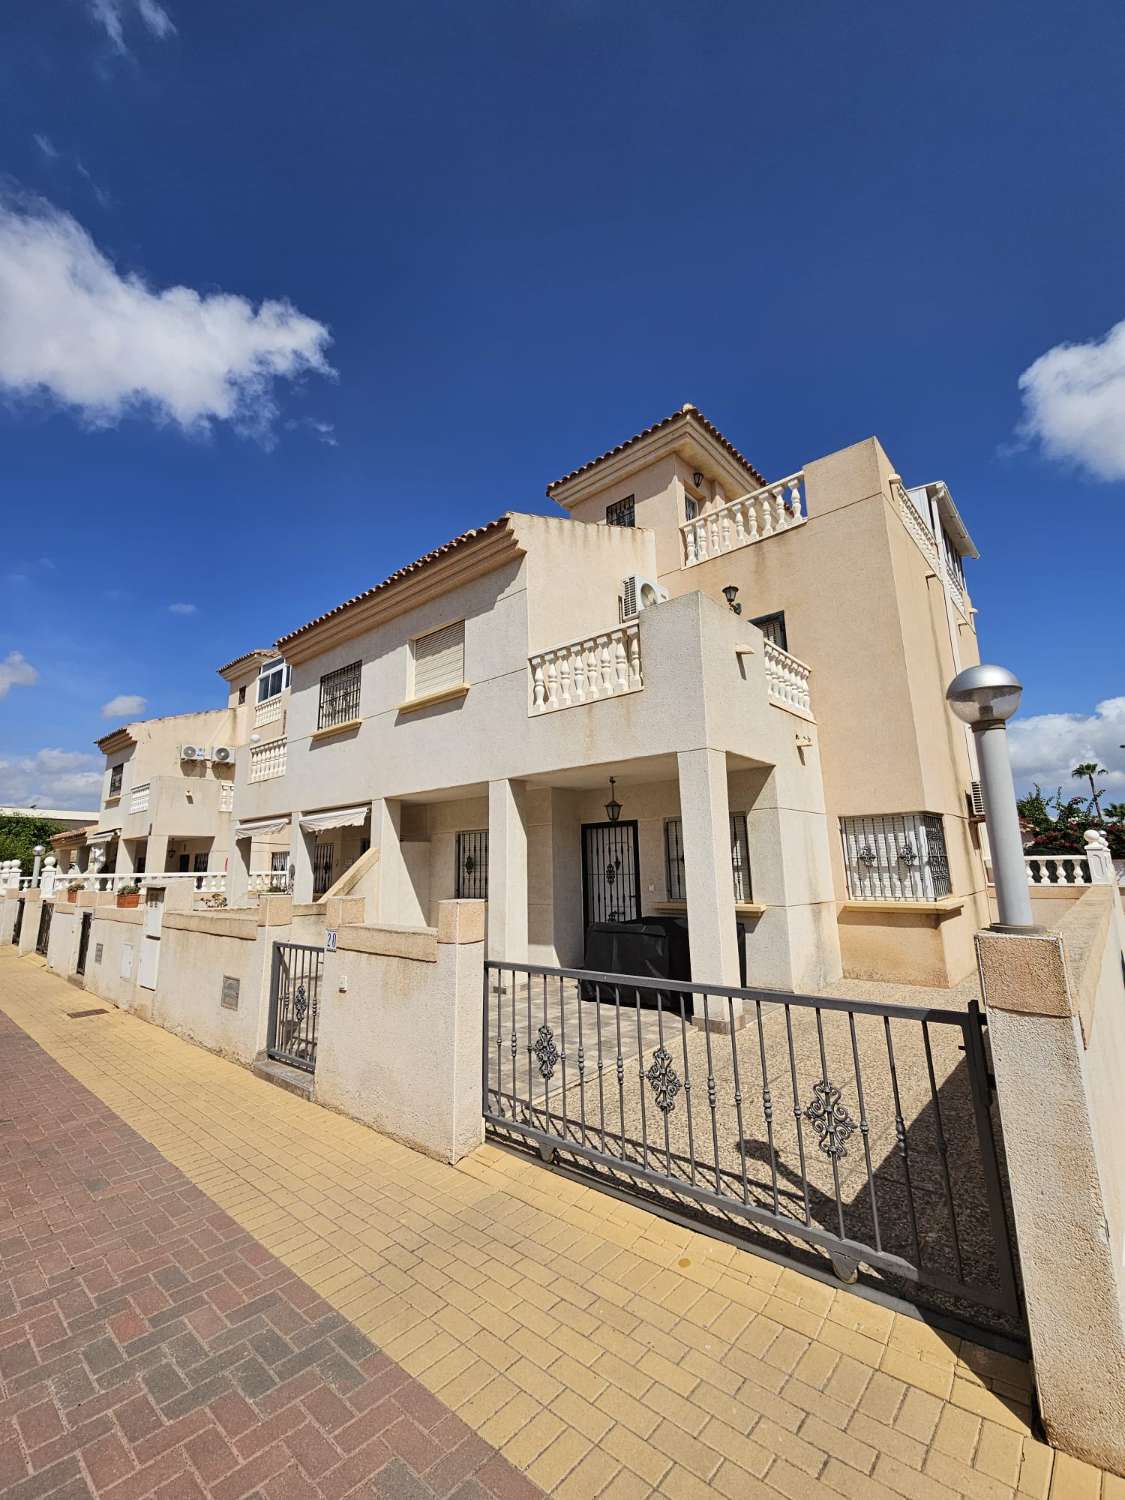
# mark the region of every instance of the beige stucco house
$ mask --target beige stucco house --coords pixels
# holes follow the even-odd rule
[[[287,856],[296,901],[357,889],[381,923],[430,924],[441,899],[487,895],[490,953],[501,959],[581,966],[588,926],[598,920],[686,914],[694,979],[809,990],[846,973],[948,984],[972,967],[971,932],[988,919],[969,743],[944,709],[943,688],[959,667],[978,659],[962,560],[977,554],[944,484],[904,488],[877,439],[869,439],[770,485],[696,408],[687,407],[547,487],[561,515],[507,514],[456,539],[277,641],[285,666],[278,700],[238,743],[229,899],[235,905]]]

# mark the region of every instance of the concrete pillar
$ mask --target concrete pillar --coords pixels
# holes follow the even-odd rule
[[[232,841],[232,848],[228,862],[226,882],[226,897],[228,907],[243,907],[249,903],[249,889],[251,846],[251,838],[247,838]]]
[[[1061,926],[1077,925],[1074,944],[1055,931],[1035,934],[979,933],[976,939],[1003,1133],[1039,1405],[1050,1442],[1101,1468],[1125,1475],[1125,1270],[1122,1265],[1121,1201],[1125,1175],[1119,1148],[1119,1063],[1125,1030],[1116,891],[1102,887],[1084,896]],[[1097,1012],[1089,1004],[1090,954],[1094,955]],[[1099,930],[1081,930],[1101,905]],[[1089,1005],[1087,1035],[1082,1022]]]
[[[137,841],[121,839],[118,844],[116,863],[116,873],[130,875],[134,873],[136,868],[136,847]],[[146,857],[146,868],[151,869],[147,862]]]
[[[296,904],[307,904],[313,901],[313,837],[305,832],[300,826],[299,820],[300,814],[294,812],[290,848],[290,865],[293,871],[291,896]]]
[[[677,753],[691,962],[693,983],[738,986],[740,982],[732,864],[726,757],[724,752],[706,748]],[[709,1012],[713,1021],[719,1017],[719,1007],[713,1005]],[[741,1015],[741,1002],[734,1002],[736,1024]],[[698,1006],[697,1021],[702,1018],[702,1006]]]
[[[402,805],[397,800],[379,798],[372,802],[370,818],[371,848],[379,851],[374,867],[374,895],[372,920],[393,925],[408,925],[414,903],[403,903],[409,876],[403,854],[401,833]],[[404,904],[408,914],[404,917]]]
[[[489,782],[489,869],[487,935],[488,958],[527,963],[528,947],[528,842],[525,807],[525,786],[521,783],[503,779]]]
[[[167,873],[169,835],[158,835],[152,834],[147,841],[147,848],[145,874],[149,876]],[[121,868],[122,851],[125,841],[120,841],[118,849],[118,863]]]

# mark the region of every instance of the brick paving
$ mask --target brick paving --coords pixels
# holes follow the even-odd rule
[[[452,1168],[271,1086],[239,1067],[107,1004],[103,1015],[71,1020],[68,1013],[95,1005],[37,961],[0,948],[0,1007],[79,1085],[102,1145],[123,1121],[150,1165],[137,1176],[179,1170],[175,1201],[195,1188],[208,1228],[218,1214],[243,1233],[205,1249],[186,1273],[189,1283],[228,1253],[246,1303],[254,1299],[240,1246],[256,1245],[258,1284],[288,1271],[307,1324],[334,1312],[381,1351],[358,1359],[324,1337],[372,1386],[384,1377],[361,1369],[369,1358],[411,1378],[419,1406],[400,1415],[431,1440],[437,1431],[510,1461],[506,1482],[567,1500],[779,1500],[1125,1500],[1125,1482],[1050,1450],[1031,1429],[1029,1368],[1024,1364],[687,1229],[489,1145]],[[354,1391],[331,1389],[338,1365],[314,1394],[294,1396],[286,1408],[311,1448],[325,1435],[328,1396],[349,1408],[329,1440],[363,1417]],[[384,1464],[360,1492],[427,1496],[443,1460],[416,1479],[416,1449]],[[46,1214],[22,1204],[45,1253],[70,1246],[73,1188],[63,1187]],[[15,1120],[36,1109],[6,1040],[0,1035],[0,1115]],[[318,1493],[296,1453],[289,1468],[257,1482],[254,1498]],[[0,1309],[0,1351],[36,1328],[59,1333],[32,1296],[18,1326]],[[247,1396],[233,1387],[217,1400],[245,1400],[262,1434],[277,1417],[275,1392]],[[243,1463],[297,1440],[282,1421],[252,1456],[223,1428],[222,1439]],[[0,1464],[26,1454],[16,1419],[0,1405]],[[182,1436],[188,1466],[163,1496],[207,1492]],[[479,1465],[465,1495],[502,1489],[493,1456]],[[136,1221],[122,1210],[112,1238],[176,1232]],[[58,1351],[31,1341],[35,1362],[49,1365]],[[0,1181],[9,1186],[11,1167],[0,1132]],[[108,1221],[114,1195],[89,1187]],[[258,1332],[297,1341],[263,1316]],[[0,1229],[0,1259],[10,1254],[11,1229]],[[120,1426],[109,1404],[109,1430],[92,1438],[91,1448]],[[382,1399],[403,1406],[406,1381]],[[136,1395],[161,1408],[140,1382]]]
[[[0,1491],[7,1500],[98,1495],[118,1500],[264,1497],[273,1500],[368,1494],[394,1500],[535,1496],[540,1493],[438,1399],[393,1361],[21,1031],[0,1013],[3,1103],[0,1128]]]

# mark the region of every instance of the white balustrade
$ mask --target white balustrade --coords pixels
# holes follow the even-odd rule
[[[907,530],[938,578],[946,580],[952,601],[966,623],[970,620],[969,605],[963,583],[942,555],[939,542],[898,475],[890,475],[890,487],[892,496]]]
[[[289,892],[290,887],[287,871],[272,871],[252,873],[248,879],[248,889],[251,894],[278,893],[284,894]]]
[[[641,690],[644,686],[638,624],[634,621],[530,657],[529,664],[531,678],[529,714],[533,716],[620,696]]]
[[[282,697],[278,695],[256,705],[254,715],[254,726],[258,727],[278,721],[282,716]]]
[[[234,781],[224,780],[219,783],[219,812],[229,812],[233,810],[234,800]]]
[[[129,808],[130,814],[148,811],[150,804],[151,783],[146,782],[134,786],[131,790]]]
[[[811,667],[783,650],[768,639],[763,640],[763,650],[769,697],[770,701],[784,708],[797,711],[807,716],[812,716],[810,687]]]
[[[286,773],[287,757],[287,739],[283,738],[260,745],[251,747],[249,759],[249,783],[255,783],[282,776]]]
[[[1025,854],[1024,860],[1028,886],[1083,886],[1093,883],[1088,860],[1083,855],[1060,853],[1056,854]],[[994,880],[991,860],[985,860],[988,885],[994,885]]]
[[[805,523],[807,516],[804,512],[803,472],[793,475],[696,517],[680,526],[685,568],[792,529]]]

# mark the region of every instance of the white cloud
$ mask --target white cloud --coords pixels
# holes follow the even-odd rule
[[[46,747],[30,756],[7,759],[0,758],[0,803],[25,807],[33,802],[43,807],[75,808],[94,811],[99,806],[103,759],[92,754]]]
[[[59,154],[58,150],[47,135],[40,133],[33,133],[33,140],[41,152],[47,159],[52,160],[56,159]]]
[[[1023,437],[1037,440],[1049,457],[1074,463],[1102,481],[1125,479],[1125,320],[1112,327],[1103,338],[1082,343],[1057,345],[1045,352],[1020,375],[1019,384],[1024,400]]]
[[[194,603],[180,602],[176,602],[168,605],[168,612],[174,615],[183,616],[187,616],[194,615],[197,611],[197,607]]]
[[[0,699],[5,698],[12,686],[30,686],[37,682],[39,675],[38,671],[20,652],[13,650],[0,661]]]
[[[167,11],[155,0],[88,0],[88,8],[93,19],[103,28],[116,50],[123,53],[127,51],[124,35],[126,14],[136,14],[149,32],[159,40],[175,33],[176,28]]]
[[[1113,795],[1110,800],[1124,800],[1121,795],[1125,788],[1125,753],[1118,748],[1125,743],[1125,697],[1116,697],[1097,703],[1093,714],[1053,713],[1013,719],[1009,730],[1013,768],[1020,791],[1029,790],[1036,782],[1049,792],[1062,785],[1065,795],[1089,795],[1088,783],[1074,780],[1070,774],[1074,765],[1092,760],[1109,769],[1109,774],[1097,782]]]
[[[218,421],[267,442],[277,412],[276,383],[309,373],[333,374],[324,354],[331,338],[326,327],[283,301],[264,301],[256,308],[244,297],[220,292],[200,293],[186,286],[152,289],[138,275],[120,273],[76,220],[45,202],[18,204],[0,198],[0,388],[23,398],[46,396],[75,411],[90,427],[110,426],[134,412],[177,425],[183,432],[204,434]]]
[[[122,694],[116,696],[103,705],[101,709],[102,717],[107,719],[132,717],[144,711],[148,700],[141,695],[127,694]]]
[[[315,433],[320,441],[329,447],[338,447],[338,441],[336,437],[334,424],[323,420],[308,417],[287,421],[285,425],[288,430],[295,430],[304,427]]]

